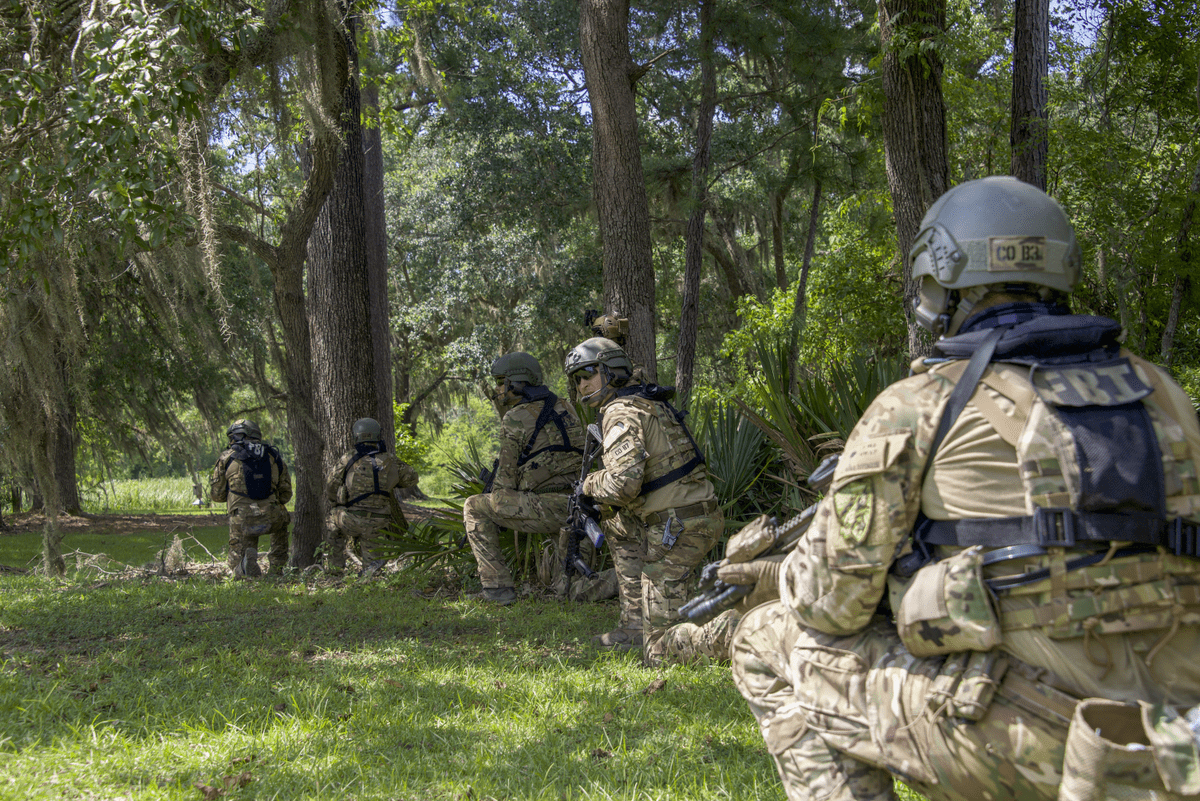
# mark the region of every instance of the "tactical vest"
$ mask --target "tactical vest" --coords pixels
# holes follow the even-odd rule
[[[527,387],[523,393],[528,402],[542,402],[541,406],[533,428],[516,461],[520,477],[518,485],[523,491],[535,492],[541,490],[566,489],[579,467],[578,457],[582,456],[582,449],[572,443],[582,438],[582,431],[577,421],[565,410],[556,410],[559,398],[545,387]],[[543,437],[543,432],[549,424],[553,424],[557,437],[552,432]]]
[[[242,479],[247,491],[240,492],[230,487],[228,492],[254,500],[264,500],[272,495],[274,480],[272,466],[272,460],[278,465],[282,473],[282,459],[277,449],[265,443],[241,441],[231,444],[231,458],[240,463]]]
[[[395,460],[381,460],[376,457],[381,453],[386,453],[385,443],[378,443],[359,443],[355,445],[356,452],[343,470],[342,483],[346,487],[349,498],[344,506],[353,506],[373,496],[389,497],[388,489],[395,486],[398,479],[399,469]],[[381,484],[380,476],[382,471],[385,475]]]
[[[973,333],[967,342],[944,341],[938,346],[952,355],[971,355],[975,364],[960,360],[934,370],[957,383],[934,441],[934,452],[965,402],[969,402],[1015,450],[1029,515],[1005,518],[934,521],[919,515],[914,531],[915,554],[896,563],[900,574],[932,559],[931,546],[984,546],[984,567],[1013,559],[1046,556],[1051,566],[988,582],[992,590],[1004,592],[999,604],[1004,630],[1047,627],[1051,636],[1065,637],[1169,627],[1173,621],[1200,622],[1200,587],[1194,582],[1200,571],[1197,514],[1200,510],[1200,485],[1197,481],[1197,443],[1190,443],[1180,420],[1194,409],[1176,409],[1159,372],[1149,363],[1118,349],[1119,326],[1104,317],[1039,318],[1017,327],[1012,342],[1001,328]],[[977,381],[1012,402],[1013,414],[1006,414]],[[1046,593],[1037,609],[1014,599],[1026,594]],[[1067,599],[1067,591],[1091,588],[1086,600]],[[992,361],[1019,367],[982,372]],[[1109,554],[1112,542],[1130,544]],[[1143,402],[1156,392],[1154,405]],[[980,351],[996,346],[992,356]]]
[[[644,466],[639,498],[675,482],[696,482],[706,480],[705,461],[703,454],[684,422],[685,413],[674,408],[668,401],[674,396],[674,388],[643,384],[618,390],[617,396],[633,402],[637,407],[654,416],[658,419],[669,444],[669,449],[661,454],[649,454]]]

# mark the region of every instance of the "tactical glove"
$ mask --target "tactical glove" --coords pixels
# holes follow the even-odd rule
[[[779,598],[779,580],[782,564],[788,554],[777,554],[765,558],[739,563],[725,563],[718,567],[717,576],[719,580],[731,585],[753,586],[752,591],[733,608],[744,614],[757,606]]]
[[[765,515],[761,515],[746,525],[729,539],[726,550],[726,558],[729,563],[747,563],[774,545],[776,534],[775,518]]]

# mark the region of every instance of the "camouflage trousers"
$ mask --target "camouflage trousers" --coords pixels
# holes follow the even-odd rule
[[[1050,713],[1030,713],[1038,704],[1019,704],[1000,689],[976,722],[954,715],[941,692],[949,657],[917,658],[906,652],[891,622],[878,617],[864,631],[848,636],[835,636],[804,627],[779,601],[762,605],[748,612],[733,636],[734,682],[756,716],[768,750],[773,755],[789,800],[894,800],[893,775],[933,801],[957,799],[1057,799],[1068,726]]]
[[[663,639],[663,661],[681,664],[706,661],[721,662],[729,662],[733,635],[742,617],[742,613],[730,608],[704,625],[698,625],[691,623],[679,623],[668,629]]]
[[[247,502],[234,506],[229,510],[229,541],[228,562],[230,569],[236,571],[240,566],[246,548],[252,547],[257,550],[260,537],[266,534],[270,534],[269,571],[280,574],[287,564],[289,543],[288,526],[290,522],[290,516],[285,507],[273,500]]]
[[[665,636],[669,628],[679,621],[678,609],[689,600],[694,584],[694,572],[717,541],[724,528],[723,514],[718,507],[713,515],[692,517],[682,521],[683,528],[673,546],[663,544],[663,525],[648,526],[634,516],[623,513],[614,518],[618,523],[610,529],[619,533],[618,538],[610,544],[617,572],[623,623],[633,590],[627,586],[628,572],[634,563],[640,565],[640,590],[638,594],[643,634],[643,661],[649,665],[661,664],[665,654]]]
[[[490,493],[471,496],[464,502],[463,517],[467,537],[475,557],[482,586],[486,588],[513,587],[513,578],[500,547],[499,537],[501,528],[509,528],[520,532],[538,534],[558,533],[567,517],[569,498],[566,494],[548,493],[544,494],[524,493],[506,489],[497,489]]]
[[[358,555],[364,564],[376,558],[372,551],[372,546],[380,537],[379,532],[393,523],[391,515],[386,513],[356,514],[346,507],[334,506],[326,516],[326,561],[329,568],[335,570],[344,570],[347,562],[347,548]]]
[[[640,521],[628,513],[618,512],[613,516],[601,521],[614,566],[614,572],[617,584],[620,613],[618,628],[630,630],[643,630],[641,579],[645,550]]]
[[[552,589],[557,597],[566,598],[572,602],[593,602],[614,598],[619,595],[615,571],[612,567],[602,571],[593,579],[574,573],[568,578],[565,569],[565,560],[570,534],[569,529],[564,527],[559,532],[557,541],[546,539],[538,556],[537,568],[539,581],[545,586]],[[580,557],[594,570],[599,562],[598,554],[590,540],[585,537],[579,542]]]

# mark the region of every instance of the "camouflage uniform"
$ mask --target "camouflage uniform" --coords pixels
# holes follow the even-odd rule
[[[687,433],[667,404],[623,391],[602,406],[603,468],[588,474],[582,489],[598,503],[615,507],[617,512],[605,526],[619,581],[623,624],[633,620],[634,608],[640,605],[643,628],[643,660],[650,665],[659,664],[664,657],[664,633],[678,619],[678,608],[688,600],[690,577],[723,532],[724,518],[716,499],[714,489],[702,464],[676,480],[643,494],[643,486],[689,463],[697,453]],[[667,526],[677,538],[672,545],[663,541]]]
[[[1070,565],[1079,552],[1048,546],[1043,554],[985,564],[981,575],[1000,587],[995,605],[988,602],[993,590],[936,594],[918,580],[942,570],[947,588],[979,549],[936,545],[938,561],[903,579],[892,566],[912,552],[918,512],[934,522],[1026,516],[1043,507],[1074,508],[1080,485],[1077,452],[1067,430],[1029,381],[1030,367],[994,362],[925,470],[942,412],[965,363],[944,361],[886,389],[872,404],[849,438],[831,488],[810,528],[784,563],[780,600],[750,610],[733,636],[734,681],[750,705],[791,799],[893,799],[892,778],[897,776],[931,799],[1053,799],[1087,799],[1103,797],[1103,783],[1114,798],[1147,797],[1157,781],[1158,798],[1177,797],[1163,792],[1155,761],[1178,767],[1174,789],[1200,792],[1194,746],[1185,724],[1153,703],[1192,708],[1200,698],[1200,561],[1148,546],[1126,556],[1099,549],[1096,565]],[[1161,454],[1168,516],[1196,520],[1200,513],[1200,428],[1189,398],[1162,370],[1122,352],[1152,393],[1142,402],[1153,424],[1152,454]],[[1079,743],[1094,735],[1101,714],[1135,718],[1127,748],[1109,749],[1107,765]],[[955,607],[981,625],[948,625],[938,616]],[[980,638],[973,650],[938,650],[966,646],[964,638]],[[996,579],[1015,576],[1006,589]]]
[[[229,543],[228,562],[232,571],[239,572],[246,547],[258,548],[259,537],[265,534],[270,534],[269,569],[272,573],[281,573],[288,560],[288,526],[291,518],[284,505],[292,498],[292,487],[288,469],[277,449],[269,444],[247,440],[233,445],[222,452],[215,465],[210,480],[210,496],[214,502],[226,502],[229,522]],[[242,448],[256,448],[263,448],[270,459],[270,495],[258,500],[247,497],[247,482],[243,470],[243,462],[236,458]]]
[[[733,635],[743,616],[741,612],[730,608],[702,626],[687,622],[677,624],[668,629],[664,637],[664,660],[680,664],[708,661],[719,662],[730,662]]]
[[[343,455],[326,475],[325,494],[330,506],[326,519],[328,567],[334,570],[344,570],[347,559],[346,548],[349,543],[359,555],[365,565],[376,558],[371,549],[381,530],[390,524],[406,528],[405,518],[393,490],[415,486],[418,482],[417,473],[412,467],[389,452],[377,450],[377,442],[361,443]]]
[[[476,559],[482,586],[489,589],[513,587],[513,579],[500,548],[499,535],[501,527],[528,533],[557,534],[568,516],[569,492],[581,469],[583,431],[574,413],[566,402],[547,392],[547,400],[524,401],[505,413],[501,423],[499,454],[491,492],[468,497],[462,507],[467,536]],[[540,412],[547,401],[562,422],[563,431],[552,421],[543,426],[534,443],[529,443]],[[571,450],[542,450],[562,447],[564,430]]]

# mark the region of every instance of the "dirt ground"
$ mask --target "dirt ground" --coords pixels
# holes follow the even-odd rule
[[[167,532],[197,527],[225,525],[226,519],[225,514],[88,514],[75,516],[59,515],[58,524],[65,532],[82,532],[112,534],[125,534],[137,531],[158,531]],[[26,512],[19,515],[3,515],[4,528],[0,530],[0,536],[42,531],[46,517],[40,513]]]
[[[193,527],[216,526],[226,525],[227,521],[223,508],[213,511],[194,514],[87,514],[75,516],[62,515],[58,519],[58,524],[66,532],[86,532],[100,534],[125,534],[137,531],[181,532]],[[4,514],[0,528],[0,536],[42,531],[46,517],[41,513],[25,512],[18,515]],[[428,508],[405,503],[402,507],[408,521],[412,523],[437,513]]]

